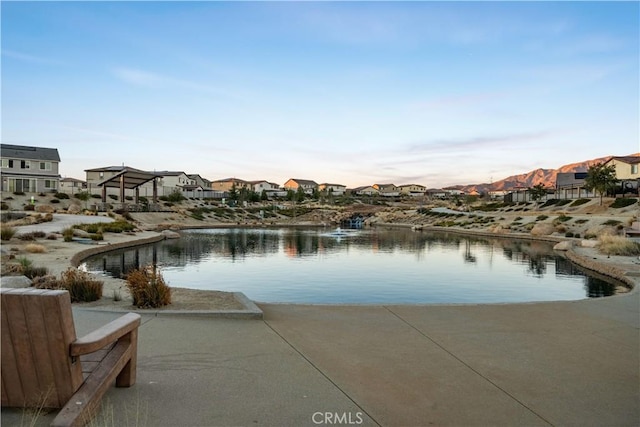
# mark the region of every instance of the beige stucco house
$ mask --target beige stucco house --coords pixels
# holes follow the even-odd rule
[[[300,186],[306,194],[312,194],[314,190],[318,189],[318,185],[314,180],[294,179],[292,178],[285,182],[283,187],[288,190],[298,191],[297,190]]]
[[[318,185],[318,190],[322,192],[326,192],[327,194],[331,194],[335,196],[339,196],[345,194],[346,190],[346,186],[345,185],[337,184],[326,183],[322,183]]]

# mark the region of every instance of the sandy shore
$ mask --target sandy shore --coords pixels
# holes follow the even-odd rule
[[[45,247],[45,253],[29,253],[25,248],[30,243],[15,238],[2,245],[3,250],[13,255],[17,258],[26,257],[33,262],[33,267],[46,267],[50,273],[58,276],[64,271],[77,265],[79,269],[83,268],[81,260],[94,253],[111,250],[123,247],[147,243],[165,238],[159,233],[148,231],[133,233],[105,233],[105,240],[96,245],[89,245],[76,242],[65,242],[61,239],[55,240],[39,239],[36,243]],[[156,310],[239,310],[243,307],[230,292],[194,290],[171,286],[172,290],[172,304]],[[96,302],[77,304],[88,307],[111,307],[115,309],[122,309],[133,308],[132,300],[124,280],[100,275],[99,280],[103,281],[103,297]]]

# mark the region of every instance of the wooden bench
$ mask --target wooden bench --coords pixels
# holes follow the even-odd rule
[[[51,425],[58,426],[80,426],[89,422],[98,411],[102,398],[115,379],[116,387],[128,387],[134,384],[136,379],[137,335],[140,319],[139,314],[129,313],[79,339],[76,338],[69,293],[62,290],[49,290],[29,288],[18,289],[2,288],[0,292],[1,298],[1,403],[3,407],[62,408]]]

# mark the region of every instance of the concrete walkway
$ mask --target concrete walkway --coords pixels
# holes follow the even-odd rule
[[[115,220],[107,216],[64,214],[53,214],[53,220],[49,222],[45,222],[37,224],[27,225],[16,227],[17,233],[15,234],[26,234],[31,232],[40,231],[47,233],[61,232],[65,229],[77,224],[90,223],[107,223],[112,222]]]
[[[138,383],[130,389],[109,389],[97,425],[186,426],[309,426],[320,425],[445,426],[519,426],[524,425],[637,426],[640,419],[640,291],[628,295],[585,301],[512,305],[436,306],[330,306],[262,305],[265,321],[217,319],[191,316],[144,316],[139,336]],[[74,308],[79,336],[105,323],[118,315]],[[20,410],[2,409],[2,425],[27,425]],[[47,425],[53,416],[41,416],[36,425]]]

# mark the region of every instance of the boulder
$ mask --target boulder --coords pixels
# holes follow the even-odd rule
[[[555,227],[551,224],[547,223],[540,223],[538,224],[537,224],[531,229],[530,234],[534,236],[543,236],[550,235],[555,231]]]
[[[5,288],[27,288],[32,285],[32,281],[25,276],[3,276],[0,281],[0,287]]]
[[[90,238],[91,234],[83,230],[79,229],[73,229],[73,234],[75,237],[86,238]]]
[[[559,251],[566,251],[570,250],[573,246],[572,242],[568,241],[564,241],[557,243],[553,248],[554,250]]]
[[[174,231],[168,230],[164,230],[160,233],[166,238],[164,239],[176,239],[181,237],[180,234]]]
[[[598,245],[598,241],[597,240],[593,240],[583,239],[582,241],[581,239],[580,245],[581,247],[590,248],[594,248]]]
[[[35,207],[35,211],[39,212],[40,213],[53,213],[55,212],[55,208],[53,206],[45,204],[41,205],[39,205]]]
[[[79,214],[82,212],[82,208],[80,205],[76,204],[72,204],[68,207],[67,212],[67,213],[72,214]]]

